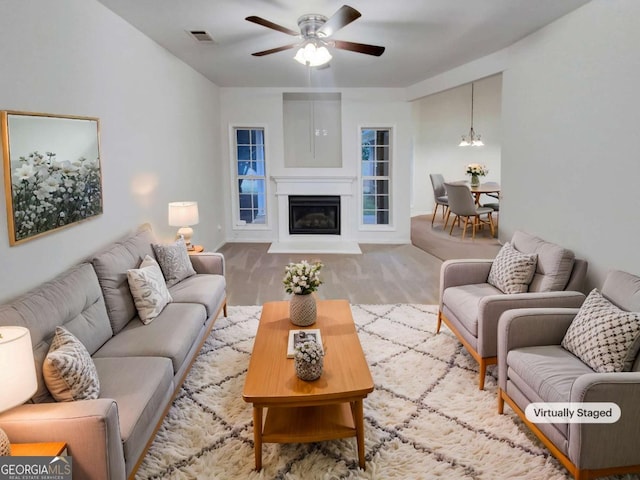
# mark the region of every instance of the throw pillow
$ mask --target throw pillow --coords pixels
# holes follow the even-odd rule
[[[566,333],[561,344],[564,348],[575,355],[592,368],[595,372],[602,373],[630,371],[640,348],[640,312],[630,312],[622,310],[605,298],[598,290],[594,289],[590,293],[577,314]]]
[[[138,269],[131,269],[127,270],[127,275],[130,289],[140,319],[144,324],[148,324],[161,313],[164,308],[168,303],[172,302],[172,298],[169,292],[159,265],[154,259],[147,255]]]
[[[488,283],[499,289],[505,294],[524,293],[528,291],[528,287],[536,270],[537,258],[537,254],[528,254],[522,253],[517,250],[508,242],[503,246],[494,260],[491,267],[488,279]]]
[[[184,279],[188,277],[197,274],[191,264],[184,240],[181,238],[174,243],[166,245],[157,244],[153,244],[153,248],[157,259],[160,266],[168,287],[172,286]]]
[[[64,328],[57,326],[53,339],[43,365],[43,375],[47,387],[56,401],[63,402],[99,398],[100,385],[95,365],[85,346],[72,334]]]

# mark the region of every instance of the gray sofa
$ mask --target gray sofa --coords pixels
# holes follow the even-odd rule
[[[156,241],[149,225],[144,225],[133,234],[98,253],[89,261],[80,264],[0,308],[0,325],[21,325],[30,330],[38,379],[38,389],[31,401],[0,415],[0,425],[14,443],[64,441],[73,460],[73,479],[122,479],[133,476],[197,354],[222,310],[226,316],[226,288],[224,274],[224,257],[217,253],[200,253],[189,257],[197,273],[168,288],[173,299],[152,322],[146,325],[140,321],[128,283],[126,270],[138,268],[145,255],[155,258],[152,246]],[[83,343],[94,361],[100,384],[99,399],[56,403],[48,391],[42,375],[42,365],[57,326],[63,326]]]
[[[559,308],[509,310],[500,317],[498,333],[498,373],[499,377],[498,412],[503,413],[505,400],[577,480],[631,472],[640,472],[640,450],[637,443],[640,433],[640,355],[636,357],[629,371],[598,373],[560,344],[579,310]],[[524,412],[529,404],[534,402],[613,402],[620,407],[621,417],[616,423],[530,423]],[[611,271],[607,276],[601,290],[603,296],[620,309],[630,312],[640,312],[640,277],[621,271]]]

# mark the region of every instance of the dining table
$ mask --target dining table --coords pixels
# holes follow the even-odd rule
[[[482,183],[477,186],[470,186],[470,192],[474,195],[475,202],[478,206],[480,203],[480,198],[482,194],[495,194],[499,195],[501,191],[500,183],[492,182],[488,182],[486,183]]]

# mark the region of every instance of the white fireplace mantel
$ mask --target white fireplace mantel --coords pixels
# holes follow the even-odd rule
[[[270,176],[276,185],[275,195],[329,195],[352,196],[354,184],[356,177],[350,176]]]
[[[355,191],[357,176],[310,176],[292,175],[290,176],[270,176],[276,187],[275,192],[278,208],[278,241],[271,244],[269,252],[276,253],[295,253],[299,252],[312,253],[361,253],[359,246],[354,240],[353,226],[357,217],[356,212]],[[331,195],[340,196],[341,202],[340,219],[341,217],[340,235],[293,235],[289,233],[289,210],[288,199],[289,195]]]

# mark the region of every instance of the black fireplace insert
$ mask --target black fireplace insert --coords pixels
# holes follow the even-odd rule
[[[340,196],[304,195],[297,196],[289,196],[289,234],[311,234],[340,235]]]

